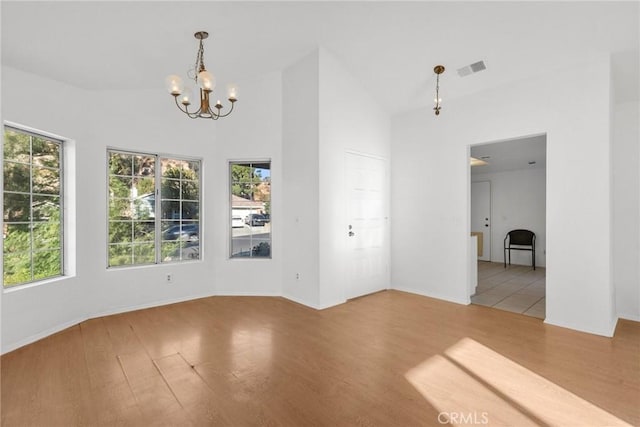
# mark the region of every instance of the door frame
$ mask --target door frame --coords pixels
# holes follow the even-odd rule
[[[508,138],[497,139],[488,141],[474,142],[466,145],[466,155],[465,159],[466,165],[467,188],[466,231],[467,240],[466,247],[467,260],[470,260],[472,251],[470,235],[471,229],[471,167],[469,163],[471,155],[471,147],[476,146],[485,145],[528,138],[538,136],[544,136],[546,145],[545,152],[545,157],[547,161],[547,165],[545,168],[545,213],[544,217],[546,233],[544,247],[541,249],[546,256],[547,243],[549,234],[546,225],[548,222],[548,184],[549,180],[548,178],[549,138],[550,133],[545,131],[524,135],[521,135]],[[470,262],[467,262],[467,289],[469,290],[468,303],[470,303],[472,285],[472,281],[474,276],[470,270]],[[549,272],[545,257],[545,276],[549,277]],[[493,234],[493,211],[492,214],[492,225],[491,229]],[[545,289],[548,291],[548,282]],[[478,277],[476,272],[475,277]],[[546,292],[547,297],[549,292]]]
[[[489,228],[488,239],[483,238],[483,252],[484,250],[488,251],[488,260],[481,260],[487,262],[492,262],[492,252],[493,252],[491,247],[493,242],[493,229],[492,225],[493,219],[493,208],[492,189],[492,185],[490,180],[485,180],[481,181],[470,181],[469,208],[470,216],[469,221],[470,232],[471,230],[471,210],[471,185],[475,183],[483,183],[485,182],[489,184]]]

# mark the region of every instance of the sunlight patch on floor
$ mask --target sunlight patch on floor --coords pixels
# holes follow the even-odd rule
[[[568,425],[617,426],[629,426],[629,424],[546,379],[479,343],[469,338],[464,338],[440,355],[433,356],[406,372],[405,377],[439,413],[437,421],[444,424],[463,425],[473,425],[564,426]]]

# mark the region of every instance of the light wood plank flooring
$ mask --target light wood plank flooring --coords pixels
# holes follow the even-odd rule
[[[482,305],[544,319],[545,317],[546,271],[545,267],[538,267],[534,271],[531,266],[509,265],[505,268],[503,263],[478,261],[478,284],[475,295],[471,296],[471,303]]]
[[[2,426],[203,426],[419,426],[440,425],[440,421],[465,424],[487,420],[490,425],[640,425],[640,324],[621,320],[613,340],[544,324],[538,319],[476,305],[464,306],[396,291],[385,291],[319,312],[278,297],[213,297],[90,320],[2,356]]]

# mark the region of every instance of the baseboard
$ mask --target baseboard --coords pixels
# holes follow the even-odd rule
[[[606,337],[610,338],[614,336],[616,325],[617,327],[617,319],[613,319],[610,324],[603,328],[585,328],[580,325],[575,324],[568,322],[562,322],[557,321],[552,318],[551,319],[547,316],[544,321],[544,323],[554,326],[570,329],[575,331],[587,333]]]
[[[343,304],[347,302],[346,300],[340,300],[332,302],[323,304],[318,306],[317,308],[318,310],[322,310],[337,306]]]
[[[118,314],[139,310],[167,305],[209,297],[216,296],[216,294],[206,293],[201,294],[197,294],[184,297],[158,301],[130,306],[120,307],[99,312],[91,315],[88,319],[96,318]]]
[[[424,291],[402,286],[397,286],[390,289],[406,292],[437,299],[458,304],[465,305],[469,305],[471,302],[470,297],[466,297],[466,299],[461,299],[448,295],[424,292]]]
[[[618,314],[618,318],[637,322],[640,322],[640,315],[636,314]]]
[[[81,317],[83,318],[78,318],[47,329],[41,332],[32,335],[13,343],[6,345],[2,345],[2,354],[6,354],[24,346],[32,343],[42,339],[76,325],[88,319],[87,317]]]
[[[308,302],[302,300],[302,299],[285,294],[280,295],[280,296],[286,299],[291,301],[309,308],[312,308],[318,310],[320,309],[317,305],[308,303]]]
[[[260,293],[254,292],[245,292],[223,291],[217,291],[213,296],[234,296],[261,297],[259,296],[268,297],[278,297],[283,296],[278,292],[264,292]]]
[[[203,298],[215,296],[281,296],[278,294],[237,293],[227,295],[223,293],[218,293],[214,294],[208,293],[204,293],[189,296],[129,306],[120,307],[102,311],[68,321],[32,335],[13,343],[2,346],[1,354],[4,354],[47,337],[63,330],[81,323],[87,320],[107,316],[145,309],[178,303]]]

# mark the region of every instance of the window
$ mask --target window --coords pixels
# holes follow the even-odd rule
[[[200,160],[194,160],[164,157],[154,154],[133,153],[109,150],[109,246],[108,263],[109,267],[184,261],[200,259]]]
[[[63,275],[62,141],[11,127],[4,127],[3,162],[4,183],[3,190],[4,205],[3,220],[3,287],[11,287]]]
[[[260,161],[258,162],[230,162],[230,181],[231,191],[230,210],[231,230],[230,257],[235,258],[271,258],[271,184],[270,161]]]

